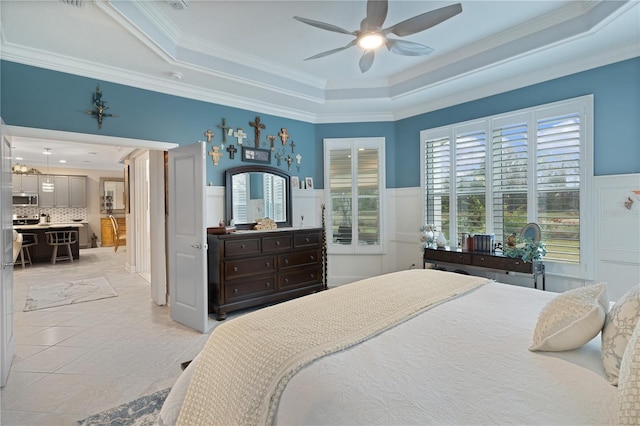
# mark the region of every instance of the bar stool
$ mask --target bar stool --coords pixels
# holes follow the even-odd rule
[[[46,240],[47,244],[53,247],[53,251],[51,259],[52,264],[56,264],[56,260],[69,260],[73,263],[73,257],[71,245],[77,243],[77,236],[78,232],[75,230],[63,230],[61,231],[51,231],[45,232]],[[58,248],[61,246],[65,246],[67,250],[67,256],[58,256]]]
[[[32,262],[29,247],[38,245],[38,235],[34,233],[22,233],[22,245],[20,253],[20,259],[23,269],[26,263],[32,265]],[[25,259],[25,254],[26,256],[26,262]]]

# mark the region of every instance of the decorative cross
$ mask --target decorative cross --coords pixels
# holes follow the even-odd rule
[[[226,119],[222,117],[222,121],[221,125],[217,125],[218,128],[222,129],[222,132],[223,144],[227,142],[226,141],[227,130],[231,128],[226,125]]]
[[[300,167],[302,156],[298,153],[296,156],[297,169],[298,173],[300,171]]]
[[[279,166],[281,165],[281,161],[284,157],[284,153],[281,151],[280,151],[276,153],[275,156],[277,160],[277,165]]]
[[[292,153],[294,153],[294,149],[296,145],[295,144],[293,140],[292,140],[290,144]]]
[[[233,134],[233,136],[237,138],[238,142],[238,145],[242,146],[243,144],[243,138],[244,140],[247,136],[247,134],[243,132],[244,131],[240,128],[238,128]]]
[[[281,128],[281,132],[278,135],[280,136],[282,143],[283,146],[286,146],[287,142],[287,138],[288,139],[290,135],[287,133],[287,129],[285,128]]]
[[[226,150],[229,152],[230,159],[234,159],[234,156],[237,151],[237,150],[233,144],[230,144]]]
[[[217,166],[221,157],[223,157],[223,153],[221,152],[219,152],[219,147],[217,146],[213,146],[211,151],[208,153],[212,158],[215,167],[216,166]]]
[[[287,155],[286,159],[288,170],[290,171],[292,160],[293,160],[291,156],[289,155]]]
[[[214,136],[214,133],[209,129],[203,134],[206,136],[208,144],[209,142],[210,144]]]
[[[261,129],[265,129],[266,127],[261,121],[260,117],[256,115],[255,121],[251,122],[249,122],[249,126],[254,127],[254,140],[255,148],[259,148],[260,142],[260,135]]]
[[[275,151],[274,142],[277,137],[272,135],[268,135],[267,137],[267,141],[268,139],[270,143],[270,149],[273,151]]]

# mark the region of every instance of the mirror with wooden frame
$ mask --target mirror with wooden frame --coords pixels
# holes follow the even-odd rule
[[[258,219],[269,218],[275,221],[279,227],[292,227],[291,189],[290,176],[279,169],[267,166],[252,165],[236,167],[228,169],[225,174],[226,198],[226,219],[228,224],[232,220],[237,229],[252,229]]]
[[[103,214],[124,214],[126,206],[125,203],[125,185],[124,178],[101,177],[99,182],[100,196],[100,212]]]

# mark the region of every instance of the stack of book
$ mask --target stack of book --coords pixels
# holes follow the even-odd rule
[[[474,252],[485,253],[489,253],[493,252],[494,245],[495,239],[495,234],[475,234],[474,239]]]

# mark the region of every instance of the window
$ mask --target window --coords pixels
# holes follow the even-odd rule
[[[425,196],[425,223],[434,223],[445,232],[451,246],[457,246],[462,233],[494,233],[498,242],[504,242],[511,233],[518,235],[527,223],[534,222],[540,225],[547,252],[545,259],[549,272],[588,279],[592,274],[592,262],[587,262],[592,253],[593,237],[587,231],[589,196],[588,189],[593,168],[591,156],[592,138],[592,96],[579,98],[421,132],[421,147],[423,155],[423,188]]]
[[[359,138],[355,139],[324,139],[325,188],[327,201],[328,245],[330,250],[335,253],[382,253],[382,192],[384,188],[384,138]]]

